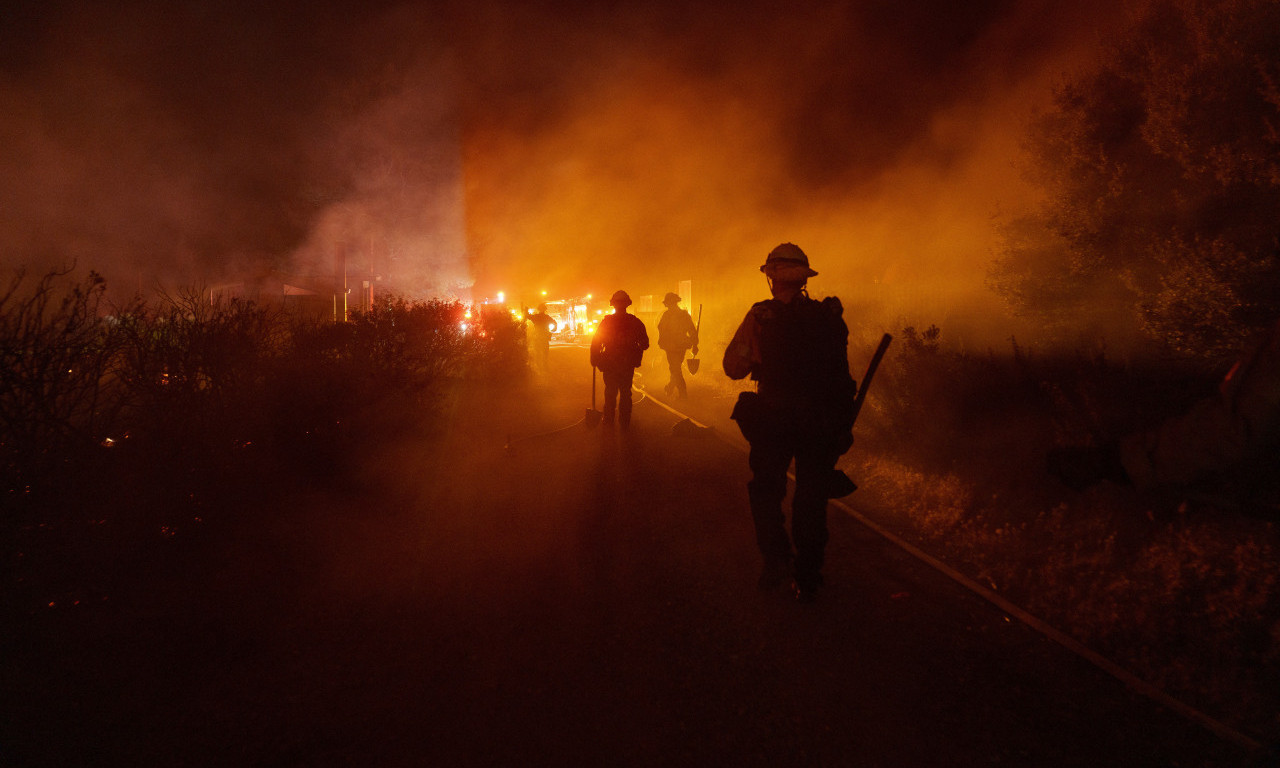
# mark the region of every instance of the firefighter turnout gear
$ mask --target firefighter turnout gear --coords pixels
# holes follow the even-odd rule
[[[532,353],[536,368],[544,372],[548,370],[549,345],[552,334],[559,328],[553,317],[547,313],[547,305],[543,303],[537,307],[537,311],[526,314],[526,324],[528,329],[527,342]]]
[[[602,318],[592,339],[590,350],[590,363],[601,371],[604,384],[603,423],[612,424],[616,412],[619,424],[624,427],[629,426],[632,410],[631,392],[635,369],[641,364],[643,353],[649,346],[648,334],[642,321],[634,315],[628,314],[625,308],[631,304],[631,298],[623,291],[616,291],[611,300],[616,312]]]
[[[833,494],[850,492],[853,486],[835,467],[837,459],[852,445],[853,406],[858,388],[849,371],[847,351],[848,332],[840,301],[832,296],[817,302],[802,290],[804,281],[815,272],[808,267],[808,259],[798,247],[788,243],[775,248],[762,268],[770,278],[774,298],[752,305],[725,351],[723,366],[730,379],[752,378],[758,391],[742,393],[732,415],[750,444],[749,465],[753,473],[747,490],[758,544],[764,563],[761,587],[773,585],[781,563],[793,561],[797,597],[811,599],[821,582],[827,536],[827,501]],[[794,459],[796,483],[792,504],[791,528],[789,536],[782,506],[787,490],[787,468]],[[836,474],[845,481],[836,484]]]
[[[687,386],[682,373],[685,354],[692,349],[696,355],[698,344],[698,330],[688,312],[678,306],[681,299],[677,294],[669,293],[662,300],[667,309],[660,318],[658,324],[658,345],[666,354],[669,371],[669,380],[664,390],[667,395],[677,392],[681,398],[687,396]]]

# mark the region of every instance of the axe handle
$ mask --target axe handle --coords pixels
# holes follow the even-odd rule
[[[854,403],[853,414],[853,420],[856,421],[863,404],[871,382],[878,367],[892,340],[892,336],[886,332],[882,337],[859,387]]]

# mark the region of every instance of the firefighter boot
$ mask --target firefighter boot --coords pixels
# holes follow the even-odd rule
[[[821,573],[815,574],[798,574],[792,585],[794,595],[797,602],[804,603],[810,603],[816,600],[818,589],[825,582]]]

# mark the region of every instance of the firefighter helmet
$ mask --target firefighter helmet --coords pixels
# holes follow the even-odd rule
[[[682,300],[680,296],[673,292],[669,292],[663,297],[662,303],[667,306],[672,307],[677,306]]]
[[[789,242],[778,245],[768,255],[765,263],[759,269],[772,279],[789,280],[802,280],[819,274],[810,268],[807,255],[797,246]]]
[[[629,295],[623,290],[617,290],[612,296],[610,300],[610,304],[616,307],[624,307],[629,306],[633,303]]]

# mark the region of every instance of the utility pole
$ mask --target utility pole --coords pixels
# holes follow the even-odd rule
[[[335,322],[348,322],[348,290],[347,279],[346,248],[345,243],[338,246],[338,273],[335,280],[339,293],[335,298]]]

